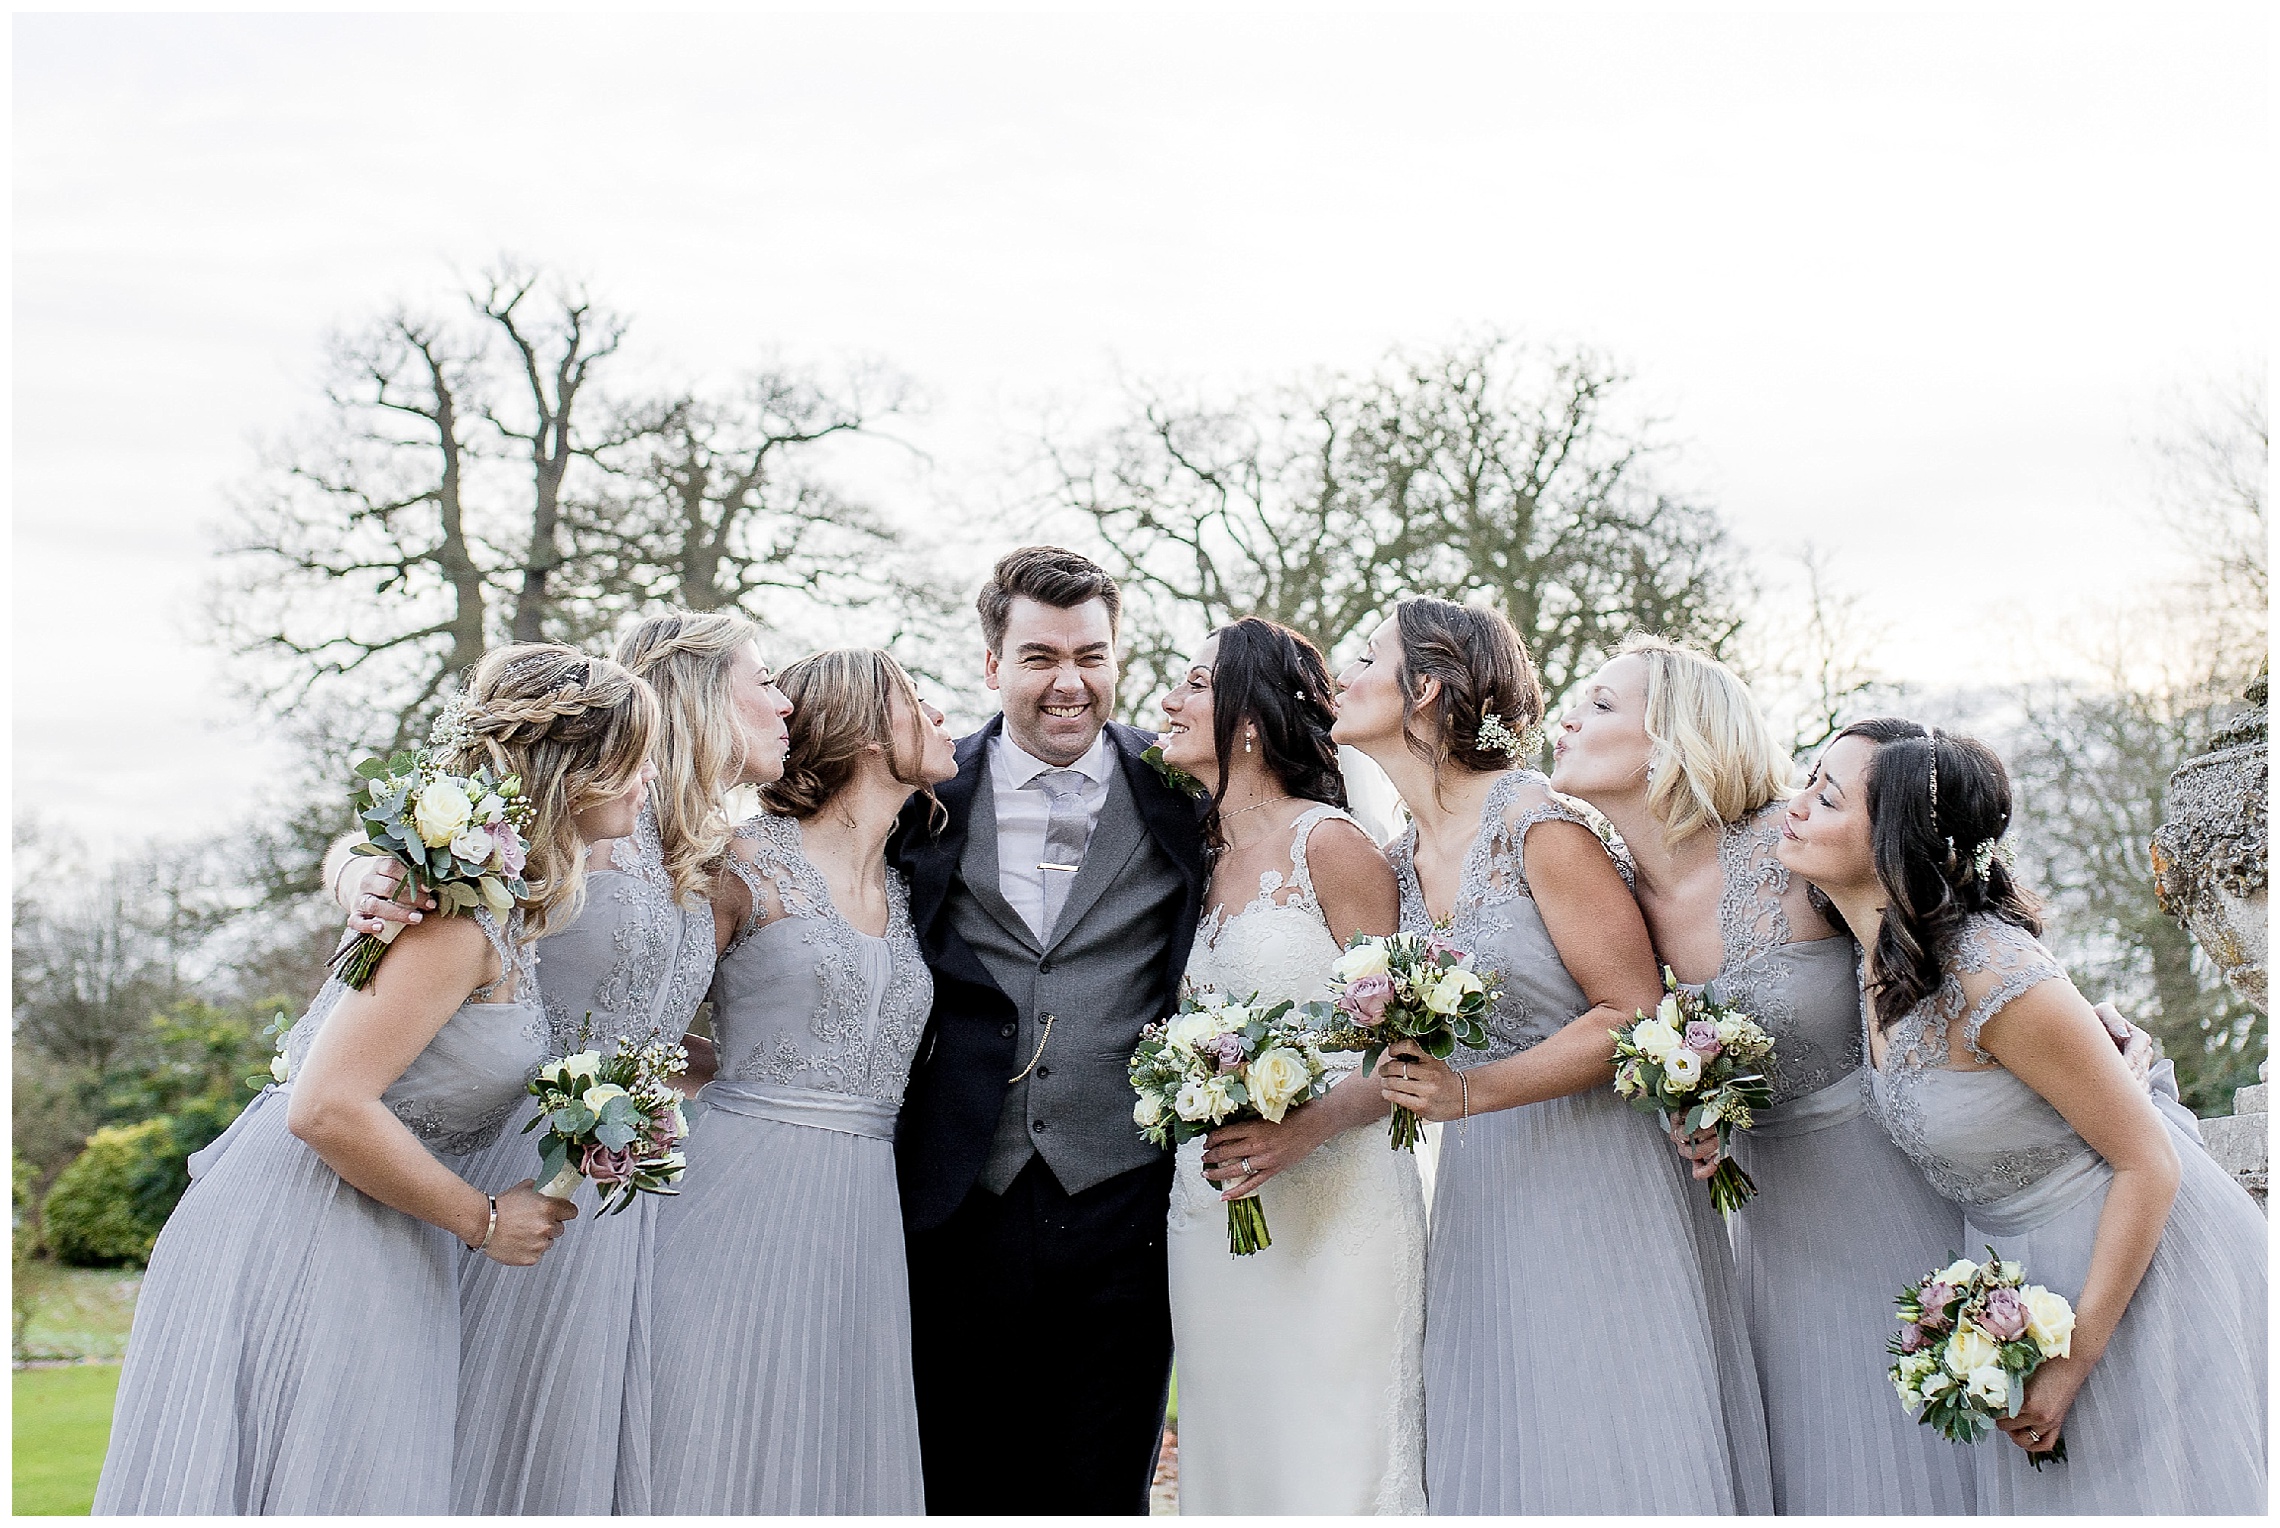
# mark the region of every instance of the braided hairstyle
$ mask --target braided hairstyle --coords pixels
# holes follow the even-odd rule
[[[618,642],[616,660],[655,689],[664,719],[654,751],[659,772],[650,797],[660,835],[663,865],[677,897],[686,905],[706,887],[710,870],[728,846],[731,828],[724,797],[743,775],[745,740],[732,694],[732,668],[735,656],[759,640],[754,624],[734,614],[671,612],[645,617]]]
[[[1482,738],[1484,719],[1493,715],[1504,731],[1523,736],[1542,721],[1546,709],[1535,668],[1518,633],[1501,613],[1427,596],[1402,599],[1395,612],[1402,653],[1397,677],[1404,700],[1404,733],[1411,751],[1432,766],[1437,796],[1446,765],[1477,773],[1500,772],[1516,763],[1496,742]],[[1439,680],[1438,692],[1428,701],[1418,700],[1425,679]]]
[[[2001,857],[1975,855],[1976,849],[1999,840],[2010,822],[2012,802],[2007,772],[1999,756],[1979,741],[1890,717],[1864,720],[1845,728],[1837,737],[1859,736],[1878,745],[1867,769],[1866,797],[1873,863],[1887,901],[1868,959],[1878,1023],[1889,1026],[1938,989],[1943,959],[1967,915],[1984,912],[2040,936],[2037,899],[2017,883]]]
[[[660,725],[659,703],[648,685],[616,662],[552,643],[507,646],[485,654],[470,674],[448,743],[439,745],[440,763],[448,772],[465,773],[480,765],[518,777],[534,812],[524,834],[528,844],[525,936],[534,939],[570,923],[582,907],[587,844],[573,821],[575,815],[623,794],[639,775]]]
[[[915,685],[896,661],[882,649],[833,649],[806,656],[786,667],[775,680],[792,704],[787,752],[782,778],[759,787],[762,804],[770,812],[805,820],[820,814],[829,801],[853,781],[868,747],[879,746],[892,776],[935,801],[930,787],[916,775],[925,749],[925,726]],[[898,695],[904,701],[908,718],[905,737],[894,736],[891,701]]]
[[[1348,805],[1346,786],[1330,731],[1336,717],[1331,705],[1331,680],[1320,651],[1299,632],[1256,616],[1243,618],[1212,633],[1218,644],[1212,675],[1213,741],[1220,771],[1204,826],[1206,846],[1215,851],[1225,847],[1218,810],[1228,788],[1230,761],[1245,726],[1255,727],[1263,762],[1290,796],[1344,808]]]

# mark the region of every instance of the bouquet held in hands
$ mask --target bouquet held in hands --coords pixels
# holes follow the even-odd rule
[[[1752,1110],[1771,1103],[1771,1082],[1763,1070],[1774,1056],[1773,1038],[1749,1016],[1718,1000],[1711,985],[1697,995],[1681,991],[1669,966],[1664,968],[1666,995],[1652,1015],[1641,1012],[1628,1028],[1609,1031],[1615,1042],[1616,1092],[1638,1109],[1681,1118],[1689,1132],[1716,1128],[1721,1158],[1708,1183],[1714,1206],[1727,1217],[1757,1194],[1756,1185],[1729,1154],[1731,1131],[1752,1124]]]
[[[2045,1360],[2070,1356],[2075,1313],[2065,1297],[2026,1282],[2021,1264],[1999,1260],[1991,1246],[1984,1264],[1961,1258],[1908,1286],[1896,1300],[1902,1330],[1886,1344],[1894,1359],[1889,1373],[1904,1408],[1954,1442],[1975,1443],[1993,1427],[1997,1418],[2017,1416],[2024,1402],[2025,1382]],[[2062,1436],[2046,1451],[2027,1454],[2034,1468],[2067,1459]]]
[[[1291,1107],[1318,1097],[1328,1090],[1327,1066],[1308,1031],[1288,1020],[1293,1006],[1288,999],[1262,1008],[1255,996],[1239,1005],[1214,992],[1183,994],[1179,1010],[1170,1020],[1144,1028],[1129,1063],[1129,1076],[1138,1096],[1133,1115],[1143,1137],[1160,1147],[1181,1144],[1233,1120],[1256,1117],[1278,1124]],[[1250,1255],[1272,1244],[1265,1214],[1256,1197],[1248,1196],[1227,1202],[1229,1246],[1234,1255]]]
[[[519,776],[495,777],[487,767],[463,777],[442,772],[432,749],[364,760],[356,766],[351,799],[366,837],[350,851],[356,855],[390,857],[406,868],[396,899],[416,906],[423,895],[433,892],[439,913],[449,916],[483,905],[501,920],[528,891],[522,877],[528,850],[522,835],[532,812]],[[352,988],[363,988],[402,925],[388,922],[379,934],[360,934],[337,955],[342,980]]]
[[[1501,993],[1496,972],[1475,971],[1472,956],[1437,934],[1398,933],[1385,936],[1357,934],[1331,970],[1332,1002],[1310,1002],[1302,1010],[1317,1029],[1318,1043],[1327,1050],[1361,1050],[1366,1076],[1390,1044],[1406,1039],[1431,1056],[1446,1060],[1459,1045],[1480,1050],[1488,1044],[1484,1018]],[[1392,1148],[1414,1150],[1422,1124],[1415,1112],[1396,1104],[1389,1129]]]
[[[602,1212],[623,1211],[640,1192],[674,1196],[686,1162],[680,1146],[687,1129],[678,1092],[668,1079],[687,1069],[687,1052],[675,1042],[653,1041],[637,1046],[623,1045],[609,1058],[588,1050],[544,1064],[528,1088],[542,1108],[523,1128],[526,1133],[543,1126],[537,1181],[540,1193],[568,1199],[582,1178],[598,1186]]]

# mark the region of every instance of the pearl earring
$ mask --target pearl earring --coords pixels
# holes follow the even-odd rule
[[[1247,754],[1253,752],[1253,739],[1255,734],[1253,729],[1246,728],[1244,750]]]

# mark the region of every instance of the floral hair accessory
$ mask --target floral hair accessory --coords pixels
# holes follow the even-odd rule
[[[462,693],[449,700],[432,725],[427,741],[427,751],[433,753],[450,753],[463,749],[472,741],[473,733],[467,717],[467,699]]]
[[[1498,712],[1491,711],[1483,714],[1476,732],[1476,747],[1499,750],[1509,760],[1516,760],[1529,751],[1529,743],[1523,736],[1515,734],[1502,721]]]
[[[1999,860],[2008,870],[2015,862],[2015,855],[2010,845],[2000,841],[1999,835],[1982,841],[1972,855],[1971,864],[1973,874],[1984,881],[1992,864]]]

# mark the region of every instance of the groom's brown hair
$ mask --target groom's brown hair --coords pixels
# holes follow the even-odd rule
[[[1103,602],[1114,634],[1120,615],[1120,594],[1116,582],[1107,571],[1082,554],[1057,546],[1030,546],[1017,549],[1000,559],[977,599],[977,608],[988,650],[999,653],[1013,600],[1024,596],[1055,608],[1070,609],[1095,598]]]

